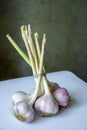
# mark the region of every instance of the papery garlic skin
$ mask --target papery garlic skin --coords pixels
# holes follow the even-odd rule
[[[52,94],[57,88],[61,88],[60,87],[57,83],[53,82],[50,82],[49,87],[49,88]]]
[[[15,92],[12,96],[12,100],[13,104],[15,104],[19,102],[23,101],[27,99],[27,93],[23,91],[19,91]]]
[[[44,95],[40,97],[36,100],[35,105],[35,109],[40,112],[40,115],[43,116],[52,116],[58,113],[59,109],[58,107],[58,103],[56,102],[52,96],[48,95]]]
[[[65,107],[69,104],[70,98],[70,96],[68,92],[65,88],[58,88],[53,94],[55,98],[58,102],[61,107]]]
[[[31,122],[34,118],[34,111],[32,107],[32,105],[31,107],[28,103],[24,102],[20,102],[18,103],[17,103],[13,105],[11,110],[13,115],[20,121],[23,122]]]

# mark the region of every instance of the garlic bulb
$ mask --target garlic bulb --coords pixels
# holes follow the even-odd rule
[[[13,104],[12,109],[11,110],[13,115],[19,120],[23,122],[31,122],[34,118],[34,111],[32,107],[32,106],[25,102],[18,102],[20,103]]]
[[[27,93],[23,91],[19,91],[15,92],[12,96],[12,100],[13,104],[15,104],[19,102],[23,101],[27,99]]]
[[[53,94],[56,99],[61,107],[65,107],[69,104],[70,98],[68,91],[64,88],[58,88]]]
[[[36,100],[35,105],[35,109],[40,112],[40,115],[43,116],[51,116],[57,114],[58,110],[59,110],[58,105],[58,103],[54,100],[52,96],[46,95],[44,95],[40,97]]]
[[[45,91],[44,95],[38,98],[35,103],[35,107],[37,111],[39,111],[42,116],[52,116],[58,113],[59,109],[58,102],[56,102],[56,101],[52,95],[49,87],[49,84],[45,76],[44,77],[43,75],[42,80],[44,87],[44,91]]]

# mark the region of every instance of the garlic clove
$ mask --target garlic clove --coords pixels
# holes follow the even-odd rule
[[[39,112],[41,116],[52,116],[56,114],[57,114],[57,113],[59,109],[58,104],[52,96],[48,95],[44,95],[40,97],[36,100],[35,105],[35,109]]]
[[[58,102],[61,107],[65,107],[69,104],[70,98],[70,96],[68,92],[65,88],[58,88],[53,94],[55,98]]]
[[[31,107],[28,103],[24,102],[20,102],[18,103],[17,103],[13,105],[11,110],[13,115],[20,121],[23,122],[31,122],[34,118],[34,111],[32,107],[32,105]]]
[[[12,96],[12,100],[13,104],[15,104],[22,101],[26,100],[27,96],[27,93],[23,91],[19,91],[15,92]]]

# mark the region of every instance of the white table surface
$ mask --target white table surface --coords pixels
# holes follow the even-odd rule
[[[50,130],[54,129],[61,130],[87,130],[87,83],[82,80],[74,74],[72,72],[66,71],[58,71],[60,72],[56,72],[47,74],[49,81],[57,82],[60,86],[66,88],[69,92],[73,100],[73,102],[69,107],[64,110],[60,112],[55,116],[51,117],[42,117],[36,116],[34,121],[31,123],[27,124],[19,121],[12,115],[10,111],[11,107],[11,98],[12,94],[16,91],[22,90],[26,92],[29,92],[34,88],[35,84],[34,79],[32,76],[21,78],[14,79],[10,80],[2,81],[0,83],[0,130],[37,130],[35,129],[42,130]]]

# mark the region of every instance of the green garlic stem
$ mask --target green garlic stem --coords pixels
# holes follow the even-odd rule
[[[30,45],[31,45],[31,43],[28,44],[28,38],[29,36],[28,33],[29,33],[27,29],[27,26],[23,26],[21,27],[21,31],[22,31],[22,37],[23,37],[28,52],[28,55],[29,55],[31,62],[31,64],[32,66],[31,66],[33,71],[33,74],[36,75],[38,73],[35,65],[37,64],[37,59],[36,60],[34,59],[35,57],[34,58],[32,53],[33,53],[33,50],[31,50]],[[36,85],[38,81],[38,78],[37,77],[35,77],[35,82],[36,82]],[[40,89],[40,93],[43,91],[42,87],[41,87],[41,89]],[[41,85],[41,86],[43,86]],[[24,27],[25,27],[25,28]],[[32,52],[31,52],[32,51]],[[36,56],[37,57],[37,56]]]
[[[40,58],[41,54],[39,41],[39,36],[37,32],[34,34],[35,41],[37,52],[38,58],[40,63]]]
[[[34,76],[36,73],[36,69],[34,60],[30,47],[28,43],[28,40],[26,35],[26,31],[24,27],[25,26],[21,26],[21,29],[22,37],[24,41],[28,54],[30,59],[32,69]]]
[[[36,70],[38,74],[39,67],[38,63],[38,59],[34,45],[32,38],[30,25],[28,25],[27,35],[28,33],[27,38],[28,36],[28,43],[29,43],[32,54],[33,55],[36,67]]]
[[[41,52],[40,47],[39,36],[37,32],[33,34],[35,35],[34,36],[36,48],[38,59],[38,63],[40,63]],[[44,91],[43,82],[41,82],[41,87],[40,88],[43,94]],[[44,67],[43,65],[43,73],[46,73]]]
[[[41,54],[40,50],[39,37],[38,33],[36,32],[34,35],[35,39],[36,47],[39,60],[40,62],[40,58]],[[44,86],[45,92],[47,95],[49,93],[50,95],[50,91],[48,86],[49,82],[46,77],[47,76],[43,76],[42,78],[42,82],[41,83],[43,84],[42,87]],[[43,65],[43,71],[45,74],[45,70]],[[44,41],[43,40],[43,42],[44,42]],[[43,43],[42,42],[42,44],[43,44]]]
[[[38,57],[39,61],[37,62],[40,62],[40,58],[41,54],[39,41],[39,36],[37,32],[34,34],[35,41],[37,52]],[[43,65],[43,71],[45,74],[45,69]]]
[[[25,30],[26,30],[27,36],[28,37],[28,41],[34,60],[36,66],[37,76],[39,72],[40,55],[41,55],[41,52],[40,52],[40,47],[38,42],[38,51],[40,52],[39,54],[39,57],[38,57],[37,47],[35,48],[34,44],[32,39],[31,28],[30,28],[30,25],[28,25],[28,29],[27,29],[27,26]],[[40,88],[39,89],[40,89],[40,91],[39,92],[41,93],[42,92],[43,93],[43,84],[42,83],[40,84]],[[38,80],[37,77],[35,79],[36,80],[36,85],[38,81],[37,81]],[[35,42],[35,44],[37,43]],[[40,92],[40,91],[42,91]],[[38,36],[39,37],[39,36]]]
[[[28,44],[28,37],[27,32],[27,28],[25,29],[23,25],[21,28],[21,30],[23,39],[27,49],[29,57],[30,57],[31,64],[32,66],[31,65],[33,72],[33,74],[36,75],[37,73],[36,68],[35,64],[36,66],[36,63],[34,59],[33,54],[32,55],[33,49],[31,53],[30,44]],[[38,80],[37,76],[36,78],[35,76],[35,81],[37,85],[37,81],[38,83],[42,81],[38,81]],[[40,93],[43,91],[41,90],[40,89],[41,92]]]
[[[33,55],[33,50],[30,50],[34,48],[30,48],[31,43],[28,43],[28,37],[29,37],[28,33],[29,33],[26,26],[21,26],[22,37],[25,43],[29,57],[30,57],[31,63],[32,67],[31,65],[33,72],[33,74],[36,75],[37,73],[37,68],[36,67],[38,66],[34,66],[38,63],[36,62],[37,58],[36,61],[34,56],[33,58],[34,53]],[[35,77],[35,81],[37,85],[38,80],[37,82],[37,77]],[[25,28],[24,29],[24,27],[25,27]]]
[[[29,65],[31,66],[30,60],[26,54],[21,50],[17,44],[11,37],[8,33],[6,36],[7,38],[13,46],[21,56],[28,64]]]

